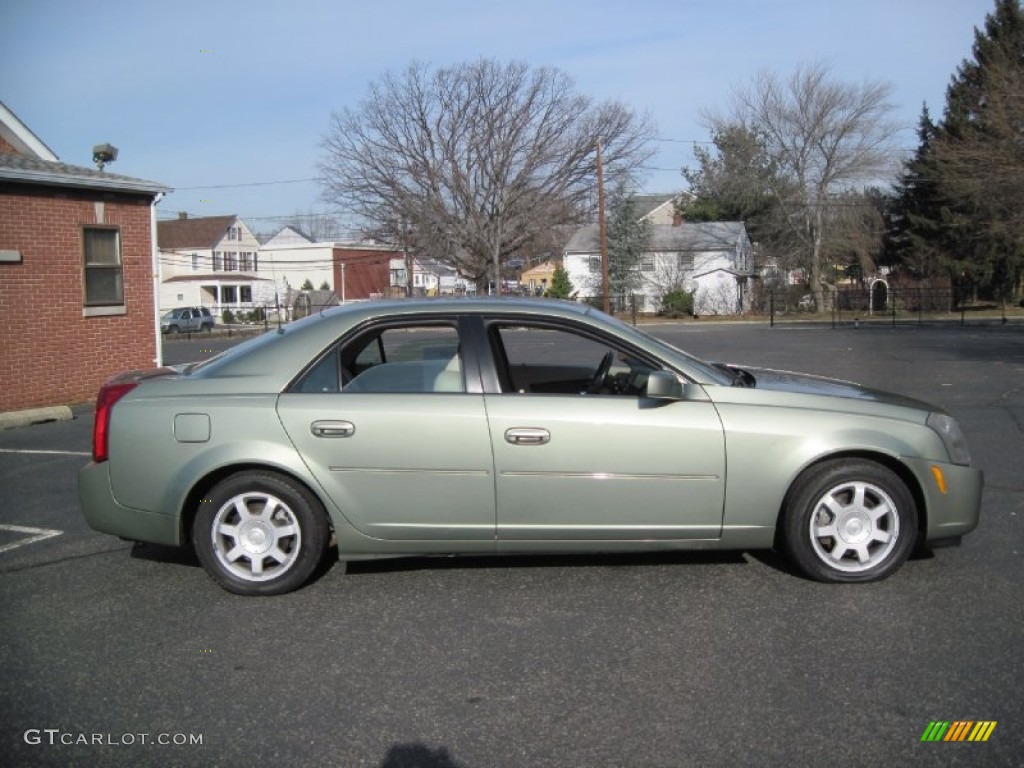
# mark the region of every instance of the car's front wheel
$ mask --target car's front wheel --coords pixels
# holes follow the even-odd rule
[[[228,477],[217,484],[200,504],[193,526],[192,539],[196,553],[210,577],[226,590],[240,595],[277,595],[297,589],[307,581],[325,556],[330,536],[327,515],[319,501],[307,489],[288,477],[261,471],[245,471]]]
[[[917,509],[912,495],[903,480],[891,470],[875,462],[860,459],[844,460],[827,461],[811,468],[800,477],[789,494],[782,523],[783,542],[787,553],[798,568],[811,578],[827,582],[864,582],[882,579],[890,575],[904,563],[915,545],[918,533]]]

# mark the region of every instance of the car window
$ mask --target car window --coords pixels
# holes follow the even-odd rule
[[[544,325],[496,324],[489,331],[502,392],[521,394],[609,395],[638,396],[643,392],[649,373],[657,367],[635,353],[573,330]]]
[[[461,350],[457,329],[448,325],[407,325],[373,329],[330,351],[298,381],[291,391],[307,393],[321,392],[382,393],[440,393],[465,392]]]

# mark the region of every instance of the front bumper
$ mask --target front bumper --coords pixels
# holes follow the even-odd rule
[[[904,459],[918,477],[925,497],[927,520],[927,528],[924,533],[926,542],[960,537],[974,530],[979,523],[984,477],[983,472],[977,468],[917,459]],[[936,477],[933,467],[937,468],[941,474],[943,488]]]
[[[131,540],[154,543],[169,546],[181,546],[180,530],[176,517],[123,506],[117,502],[113,495],[110,483],[108,462],[87,464],[78,472],[78,489],[79,503],[87,523],[95,530]]]

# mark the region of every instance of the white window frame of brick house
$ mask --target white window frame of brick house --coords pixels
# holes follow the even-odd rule
[[[126,314],[124,287],[123,260],[121,250],[120,228],[116,226],[100,225],[88,225],[81,228],[82,258],[82,284],[83,316],[98,316],[116,314]],[[106,281],[113,275],[114,296],[100,297],[94,295],[100,290],[94,280],[102,275]],[[113,240],[112,249],[108,240],[106,248],[92,247],[93,233],[111,233]],[[90,282],[94,284],[90,292]],[[104,249],[107,253],[98,253]],[[103,289],[109,291],[109,286]]]

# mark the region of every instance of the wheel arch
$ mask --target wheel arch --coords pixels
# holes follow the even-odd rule
[[[276,464],[256,462],[242,462],[218,467],[197,480],[185,497],[181,507],[179,519],[179,532],[180,540],[185,546],[190,546],[193,525],[198,511],[198,507],[205,495],[224,479],[238,473],[249,471],[258,471],[285,477],[306,489],[320,504],[327,518],[329,527],[333,530],[334,522],[329,509],[322,496],[305,478]]]
[[[871,461],[888,469],[898,476],[907,488],[914,501],[917,514],[917,528],[916,535],[919,541],[923,539],[925,533],[928,529],[928,512],[926,498],[919,478],[910,468],[896,457],[880,451],[862,450],[847,450],[828,454],[817,457],[811,462],[802,467],[792,479],[777,511],[775,525],[775,545],[777,549],[781,544],[783,519],[795,488],[806,474],[822,464],[837,460],[848,459],[857,459]]]

